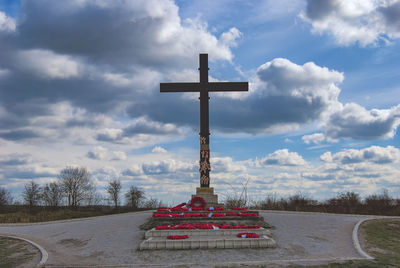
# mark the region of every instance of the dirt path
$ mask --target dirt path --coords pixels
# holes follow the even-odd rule
[[[352,240],[352,233],[354,225],[364,217],[306,213],[268,212],[260,212],[266,221],[276,227],[272,235],[279,247],[272,249],[245,249],[211,250],[154,251],[136,251],[145,233],[137,228],[152,214],[148,212],[139,212],[64,222],[20,226],[0,225],[0,234],[9,234],[26,238],[32,240],[46,249],[49,255],[46,265],[69,265],[73,264],[88,265],[113,265],[134,264],[140,266],[148,264],[158,264],[162,266],[170,264],[188,264],[192,267],[211,266],[228,262],[239,263],[260,263],[271,262],[283,264],[288,260],[300,263],[314,262],[319,263],[336,260],[356,259],[361,257],[354,248]]]

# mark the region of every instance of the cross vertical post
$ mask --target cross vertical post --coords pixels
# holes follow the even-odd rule
[[[200,54],[199,57],[200,94],[200,158],[200,187],[209,187],[210,181],[209,177],[209,173],[211,168],[209,158],[210,160],[209,137],[210,134],[209,129],[209,107],[208,84],[208,54]]]
[[[209,137],[210,133],[209,128],[209,92],[226,91],[248,91],[248,82],[208,82],[208,54],[199,54],[199,69],[200,83],[185,83],[160,83],[160,92],[199,92],[200,94],[199,101],[200,99],[200,159],[199,163],[200,179],[200,186],[205,190],[211,190],[203,188],[210,188],[210,178],[209,174],[211,169],[210,164],[210,154]]]

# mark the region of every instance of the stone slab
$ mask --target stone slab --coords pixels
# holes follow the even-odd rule
[[[217,236],[189,237],[188,239],[180,240],[168,240],[165,238],[152,238],[147,239],[141,243],[139,249],[142,250],[163,250],[167,249],[171,250],[194,249],[212,249],[219,248],[223,249],[236,248],[266,248],[275,247],[276,243],[273,239],[266,235],[264,235],[259,238],[239,238],[232,236],[227,237],[221,236]]]
[[[201,194],[207,194],[214,195],[214,188],[212,187],[196,187],[196,195]]]

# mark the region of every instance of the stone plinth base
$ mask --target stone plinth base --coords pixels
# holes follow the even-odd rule
[[[196,194],[191,196],[193,197],[192,198],[197,196],[202,198],[204,199],[206,203],[206,207],[215,206],[220,206],[220,204],[218,204],[218,195],[215,195],[214,192],[214,188],[210,187],[211,188],[201,187],[197,187],[196,190]]]
[[[263,235],[258,238],[238,238],[234,235],[223,236],[212,234],[214,235],[202,236],[192,236],[190,229],[185,233],[189,235],[189,239],[179,240],[170,240],[165,237],[151,237],[147,239],[141,243],[139,249],[142,250],[153,250],[172,249],[176,250],[189,249],[215,249],[219,248],[221,249],[244,248],[268,248],[275,247],[276,243],[273,239],[266,235]],[[245,231],[249,231],[248,229]]]

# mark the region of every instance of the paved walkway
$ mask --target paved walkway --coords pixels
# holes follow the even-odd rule
[[[145,233],[137,228],[152,214],[148,212],[140,212],[68,221],[26,225],[8,225],[0,224],[0,235],[11,235],[26,238],[42,246],[48,253],[48,259],[45,266],[70,265],[135,265],[139,267],[147,265],[156,266],[164,266],[170,264],[187,264],[191,267],[206,267],[228,262],[237,263],[251,263],[255,264],[270,263],[285,264],[289,261],[297,263],[322,263],[334,260],[358,259],[362,258],[353,246],[352,235],[353,229],[357,222],[367,217],[363,216],[353,216],[306,213],[274,212],[261,212],[260,215],[276,228],[271,232],[279,247],[272,249],[236,249],[214,250],[148,251],[137,251]]]

